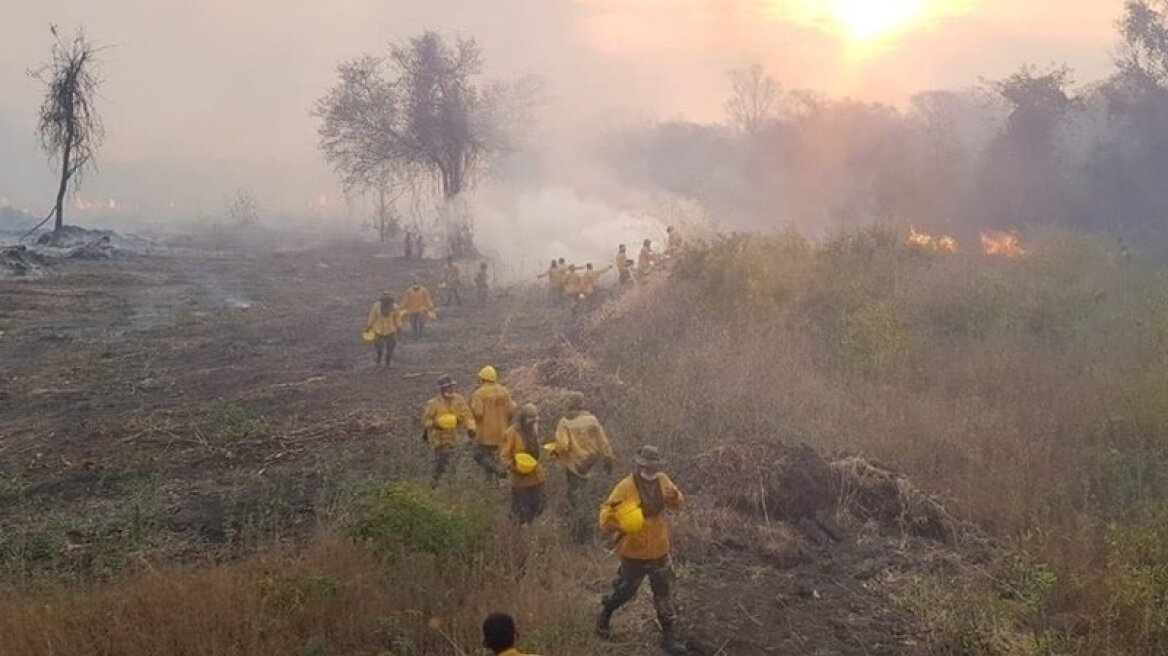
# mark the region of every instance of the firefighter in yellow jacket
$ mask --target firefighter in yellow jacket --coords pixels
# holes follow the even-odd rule
[[[539,462],[541,448],[538,436],[539,422],[538,409],[534,404],[526,403],[515,412],[513,424],[504,432],[498,453],[501,464],[508,472],[511,485],[512,514],[520,524],[529,524],[543,513],[545,502],[544,486],[545,472]]]
[[[542,279],[547,278],[549,298],[553,304],[557,304],[562,294],[561,281],[561,271],[556,260],[552,259],[548,269],[543,273],[538,275],[537,278]]]
[[[674,635],[676,618],[671,599],[671,588],[674,577],[670,555],[671,547],[666,511],[683,509],[684,499],[680,491],[662,470],[664,462],[657,447],[648,445],[639,448],[634,457],[636,471],[618,483],[600,509],[599,522],[602,531],[617,536],[616,550],[622,561],[611,593],[602,599],[602,607],[597,619],[597,633],[604,638],[610,637],[610,622],[612,614],[635,596],[643,580],[648,577],[658,620],[662,629],[662,645],[669,653],[684,653],[685,649]]]
[[[420,339],[424,330],[426,320],[434,315],[435,307],[431,295],[427,288],[422,285],[418,279],[414,277],[411,285],[403,295],[403,312],[410,322],[412,334],[415,339]]]
[[[594,494],[597,467],[603,467],[606,474],[611,474],[616,458],[605,431],[596,417],[584,408],[584,395],[574,391],[567,399],[568,411],[558,424],[553,438],[544,447],[554,459],[565,464],[571,532],[577,543],[585,543],[592,534],[591,510],[595,502],[594,498],[586,499]],[[595,491],[596,499],[603,493]]]
[[[436,486],[443,475],[453,469],[459,431],[463,431],[473,440],[476,436],[476,424],[470,408],[464,397],[456,393],[454,380],[448,374],[438,378],[439,394],[428,401],[423,412],[423,439],[429,442],[434,452],[432,486]]]
[[[396,336],[401,324],[401,308],[395,302],[391,293],[387,291],[382,293],[380,298],[370,309],[363,331],[366,338],[372,337],[372,342],[375,350],[377,365],[381,364],[383,355],[386,369],[390,368],[393,355],[396,344]]]
[[[501,478],[506,476],[506,470],[499,466],[498,451],[504,433],[509,426],[516,405],[508,389],[498,382],[498,373],[492,365],[486,365],[478,373],[480,384],[470,396],[470,406],[476,425],[476,433],[473,459],[492,478]]]
[[[655,264],[657,260],[657,256],[652,250],[652,245],[651,240],[645,239],[638,255],[637,264],[637,274],[640,278],[646,276]]]

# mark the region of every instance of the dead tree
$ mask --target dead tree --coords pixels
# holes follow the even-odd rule
[[[70,183],[76,188],[84,171],[93,164],[95,154],[104,137],[104,127],[95,106],[98,91],[101,81],[96,72],[100,49],[79,29],[71,40],[65,41],[59,35],[54,25],[49,28],[55,38],[49,62],[28,73],[45,85],[45,94],[39,113],[38,132],[42,148],[49,154],[50,161],[60,165],[60,177],[53,214],[55,218],[54,234],[59,234],[64,224],[64,205]]]

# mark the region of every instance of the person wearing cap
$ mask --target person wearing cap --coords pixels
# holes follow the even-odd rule
[[[396,304],[391,292],[385,291],[381,295],[379,300],[372,305],[365,323],[364,332],[373,336],[373,344],[376,355],[376,364],[381,365],[383,355],[386,370],[390,367],[396,343],[396,335],[401,325],[401,308]]]
[[[536,656],[532,654],[525,654],[519,651],[515,646],[519,636],[514,620],[510,614],[496,612],[488,615],[482,624],[483,638],[483,646],[497,656]]]
[[[473,440],[476,435],[476,424],[470,408],[464,397],[455,392],[455,381],[448,375],[442,375],[438,380],[439,394],[428,401],[423,412],[423,439],[427,440],[432,447],[434,456],[433,465],[432,486],[436,486],[443,475],[454,468],[454,456],[459,431],[463,431]]]
[[[413,339],[420,339],[423,333],[427,317],[433,314],[435,307],[429,291],[420,282],[415,275],[403,296],[403,314],[409,318]]]
[[[618,251],[615,261],[615,266],[618,272],[618,282],[622,285],[627,285],[633,283],[632,272],[632,268],[635,262],[629,258],[627,252],[627,248],[625,244],[619,244]]]
[[[470,395],[470,406],[476,425],[476,433],[473,460],[492,478],[503,478],[507,471],[500,467],[498,457],[498,449],[516,406],[511,394],[507,388],[498,382],[498,374],[495,368],[488,364],[481,369],[478,375],[481,384]]]
[[[545,474],[539,462],[541,448],[538,436],[539,420],[538,409],[534,404],[526,403],[515,412],[513,424],[504,432],[498,451],[499,461],[508,473],[511,486],[511,507],[514,518],[521,524],[529,524],[543,512],[545,503],[544,485]],[[526,470],[520,461],[526,461],[530,469]]]
[[[674,634],[675,614],[671,599],[671,588],[674,577],[670,555],[671,547],[666,511],[683,509],[685,500],[678,488],[662,470],[665,462],[656,446],[646,445],[637,450],[634,459],[636,470],[617,484],[600,508],[599,523],[602,532],[617,536],[616,550],[620,558],[620,568],[611,593],[603,598],[596,629],[600,637],[609,638],[611,615],[634,597],[644,579],[648,577],[657,617],[662,630],[662,644],[668,652],[685,652]],[[619,512],[628,507],[639,508],[644,523],[627,533],[622,532]]]
[[[653,253],[650,239],[644,239],[642,247],[639,253],[637,263],[637,275],[642,278],[650,271],[656,260],[656,254]]]
[[[474,279],[477,297],[480,305],[486,305],[489,293],[488,272],[488,266],[486,262],[482,262]]]
[[[441,286],[445,292],[445,296],[443,304],[447,306],[454,304],[461,306],[460,288],[462,283],[462,277],[461,270],[455,262],[452,256],[447,259],[447,265],[444,271]]]
[[[551,457],[564,464],[567,482],[567,497],[570,516],[571,533],[577,543],[585,543],[593,532],[589,516],[591,505],[583,502],[583,497],[591,496],[596,466],[602,466],[607,474],[611,474],[616,458],[605,431],[596,417],[584,408],[584,395],[578,392],[572,392],[567,399],[568,412],[558,422],[554,436],[545,446]]]
[[[674,257],[680,254],[683,244],[683,239],[679,230],[672,226],[668,226],[666,231],[667,233],[667,243],[666,252],[669,256]]]

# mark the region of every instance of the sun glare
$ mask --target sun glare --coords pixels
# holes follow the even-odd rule
[[[836,23],[853,40],[866,41],[887,35],[907,27],[924,16],[925,8],[923,0],[822,0],[823,9],[830,20]]]

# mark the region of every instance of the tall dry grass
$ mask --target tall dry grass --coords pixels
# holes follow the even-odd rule
[[[1168,530],[1153,523],[1168,499],[1168,287],[1165,267],[1153,260],[1125,259],[1107,237],[1056,231],[1028,235],[1032,255],[1018,259],[925,252],[906,247],[896,233],[879,228],[843,235],[815,248],[796,235],[727,238],[689,253],[673,267],[670,286],[638,312],[626,312],[592,334],[596,351],[610,368],[620,368],[634,398],[615,418],[614,429],[686,454],[746,438],[778,439],[863,455],[910,474],[918,484],[944,498],[952,511],[984,528],[1020,566],[983,572],[987,581],[1000,576],[1042,580],[1041,603],[1024,604],[1012,621],[1034,630],[1036,652],[986,648],[967,653],[1087,653],[1164,653],[1168,648],[1168,579],[1140,545],[1168,538]],[[1051,616],[1064,619],[1057,630],[1044,625]],[[980,604],[968,595],[953,602]]]

